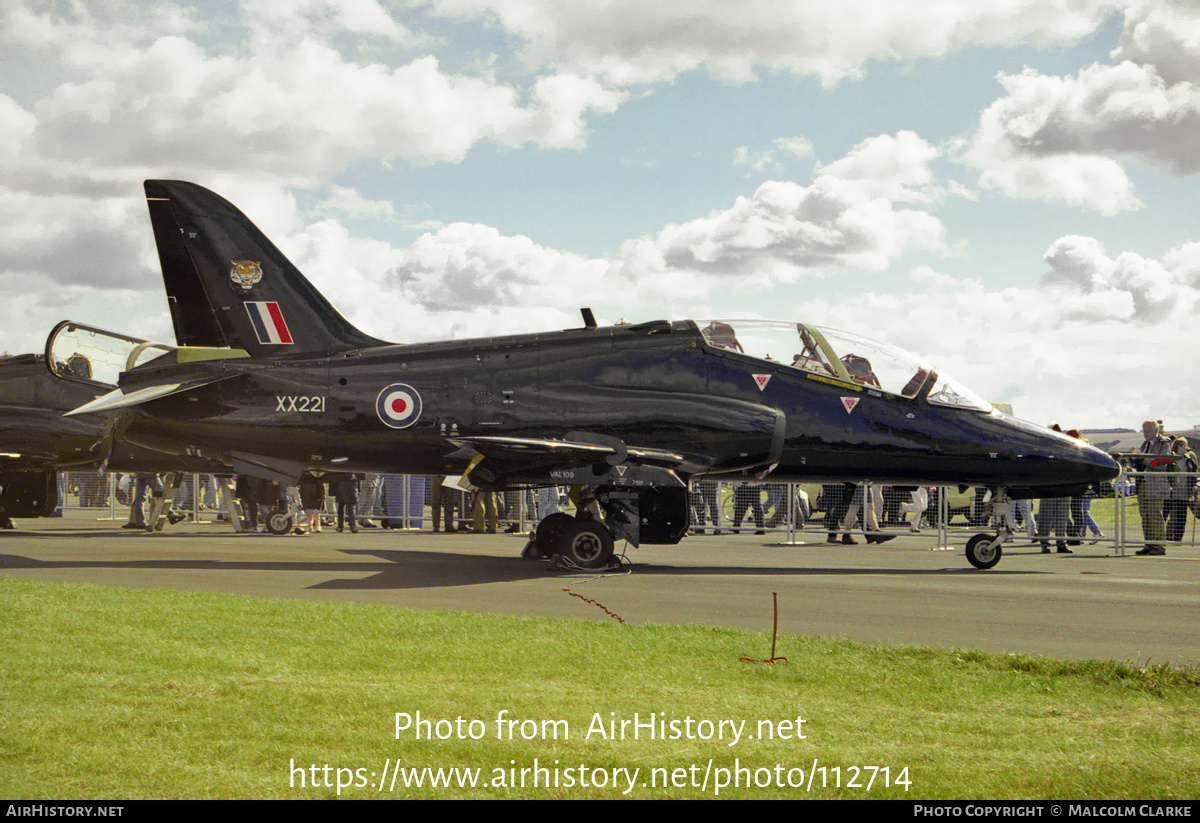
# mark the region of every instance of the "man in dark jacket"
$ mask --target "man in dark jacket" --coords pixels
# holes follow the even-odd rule
[[[337,506],[337,529],[339,533],[343,532],[344,520],[348,518],[351,532],[358,533],[356,515],[360,482],[359,476],[354,474],[346,474],[339,476],[333,484],[333,492]]]

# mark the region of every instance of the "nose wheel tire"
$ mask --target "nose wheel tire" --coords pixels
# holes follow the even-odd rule
[[[293,517],[291,513],[285,510],[279,509],[272,511],[268,516],[265,523],[266,530],[272,534],[279,535],[287,534],[292,530],[293,524]]]
[[[1000,561],[1002,553],[1000,539],[990,534],[985,533],[976,535],[969,540],[966,546],[966,557],[969,563],[976,568],[985,570],[993,567]]]

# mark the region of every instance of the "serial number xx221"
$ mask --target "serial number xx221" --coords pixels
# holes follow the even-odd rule
[[[275,412],[324,412],[326,408],[326,396],[276,396],[277,406]]]

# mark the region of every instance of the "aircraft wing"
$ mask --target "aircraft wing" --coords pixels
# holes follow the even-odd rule
[[[591,433],[571,432],[563,440],[509,436],[470,436],[451,438],[450,442],[464,450],[463,456],[470,454],[482,455],[485,459],[477,470],[485,481],[501,478],[510,483],[596,484],[602,482],[614,485],[653,485],[686,486],[674,472],[690,462],[684,454],[657,449],[628,446],[616,438]]]
[[[120,387],[73,410],[66,412],[64,416],[71,416],[116,410],[136,406],[158,399],[222,381],[238,375],[228,374],[177,383],[168,383],[148,386],[125,393]]]
[[[587,439],[576,439],[581,433],[569,433],[566,440],[495,436],[460,437],[450,439],[455,445],[472,447],[486,456],[494,457],[544,455],[572,462],[594,462],[603,460],[613,465],[632,459],[636,462],[656,464],[674,467],[686,462],[685,456],[679,453],[636,447],[629,447],[615,438],[604,438],[594,435],[586,435]]]

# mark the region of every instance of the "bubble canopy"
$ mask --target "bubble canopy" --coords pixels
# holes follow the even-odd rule
[[[932,404],[986,412],[993,412],[993,405],[947,375],[940,373],[915,355],[895,346],[836,329],[803,323],[751,319],[747,320],[697,320],[706,342],[711,346],[797,369],[820,378],[867,386],[889,394],[910,398],[922,395]]]
[[[116,387],[121,374],[175,349],[171,346],[151,342],[71,321],[63,321],[53,328],[48,338],[45,351],[48,369],[57,377],[100,387]]]

